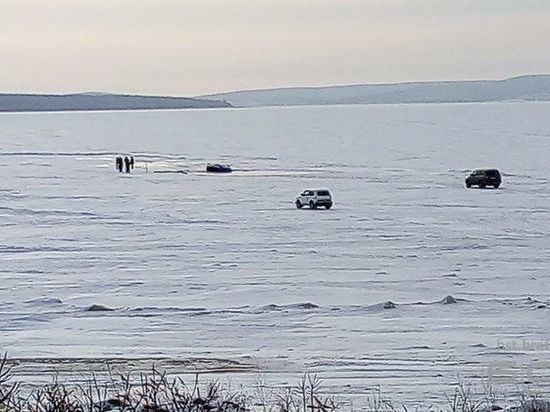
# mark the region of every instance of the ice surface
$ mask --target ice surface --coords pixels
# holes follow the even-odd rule
[[[150,112],[0,114],[0,348],[14,357],[97,358],[106,357],[186,359],[192,357],[237,360],[260,367],[275,382],[293,382],[303,369],[320,373],[330,391],[357,396],[379,385],[399,400],[437,399],[461,378],[479,380],[496,371],[513,371],[513,385],[529,380],[548,386],[550,345],[549,319],[550,233],[550,103],[506,103],[492,104],[349,106]],[[336,204],[333,210],[297,210],[292,203],[301,190],[312,187],[330,187]],[[487,166],[500,168],[504,182],[500,190],[464,189],[464,179],[470,169]],[[114,157],[119,153],[134,153],[138,165],[133,175],[120,175],[114,171]],[[233,164],[234,174],[210,176],[202,172],[207,161]],[[188,173],[154,174],[154,170],[182,170]],[[93,305],[103,305],[113,311],[87,311]]]

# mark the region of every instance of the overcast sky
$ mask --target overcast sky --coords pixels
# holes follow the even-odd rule
[[[420,80],[502,78],[528,73],[550,73],[550,0],[0,0],[0,92],[44,92],[105,91],[156,94],[189,95],[243,89],[296,86],[392,82]]]

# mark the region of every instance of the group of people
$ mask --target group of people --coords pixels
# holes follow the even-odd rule
[[[116,170],[120,173],[131,173],[131,170],[135,169],[134,168],[134,157],[130,155],[131,156],[125,156],[124,158],[121,156],[117,156],[116,159]]]

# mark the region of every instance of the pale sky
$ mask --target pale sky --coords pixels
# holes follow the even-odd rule
[[[504,78],[522,74],[550,73],[550,0],[0,0],[0,92],[63,93],[85,91],[102,91],[150,94],[193,95],[234,90],[294,86],[313,86],[358,83],[377,83],[424,80],[486,79]]]

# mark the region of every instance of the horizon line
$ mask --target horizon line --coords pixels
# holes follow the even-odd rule
[[[400,81],[381,83],[345,83],[309,86],[286,86],[243,89],[234,89],[226,91],[195,95],[148,94],[143,94],[131,92],[82,91],[68,92],[4,92],[0,91],[0,96],[14,95],[21,96],[34,96],[55,97],[78,96],[83,96],[87,95],[91,97],[112,96],[145,97],[159,98],[188,99],[201,99],[228,94],[271,91],[290,90],[310,90],[328,88],[357,87],[362,86],[387,86],[417,84],[440,83],[457,83],[480,82],[501,82],[531,77],[541,77],[550,76],[550,73],[533,73],[531,74],[522,74],[509,77],[499,78],[487,78],[483,79],[479,78],[474,79],[446,80],[420,80]]]

